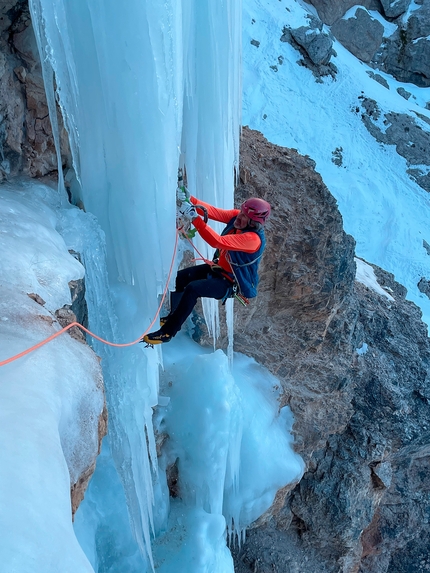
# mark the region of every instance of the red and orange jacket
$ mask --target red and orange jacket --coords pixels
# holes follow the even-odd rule
[[[193,224],[201,236],[210,246],[220,250],[219,259],[217,264],[230,274],[232,269],[227,257],[229,251],[241,251],[247,253],[256,253],[260,248],[261,244],[261,240],[257,233],[247,230],[232,229],[229,234],[221,236],[213,230],[199,217],[193,219]],[[201,205],[207,209],[209,219],[227,224],[240,213],[240,209],[231,209],[227,210],[218,208],[199,200],[191,195],[190,201],[195,205]],[[198,210],[199,214],[203,215],[202,211]]]

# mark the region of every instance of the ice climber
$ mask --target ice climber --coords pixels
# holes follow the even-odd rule
[[[192,223],[204,240],[216,250],[212,264],[203,264],[186,268],[177,273],[175,291],[171,293],[169,315],[160,319],[161,328],[157,331],[144,336],[141,341],[151,345],[169,342],[178,332],[187,318],[191,313],[199,297],[213,298],[224,301],[233,296],[235,292],[247,298],[252,298],[257,295],[258,275],[258,268],[265,246],[265,238],[263,226],[270,213],[270,204],[261,198],[250,198],[243,203],[240,209],[220,209],[203,202],[190,195],[186,188],[182,187],[177,189],[177,198],[181,205],[179,211],[182,218]],[[199,209],[200,205],[207,210],[208,218],[227,224],[220,235],[210,228],[201,217],[203,211]]]

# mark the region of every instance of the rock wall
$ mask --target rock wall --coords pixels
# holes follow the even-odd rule
[[[317,10],[322,22],[330,26],[332,34],[349,50],[358,58],[392,75],[399,81],[415,84],[422,87],[430,87],[430,2],[426,0],[411,1],[407,0],[368,0],[358,3],[353,0],[309,0]],[[387,23],[396,25],[394,33],[385,33],[384,27],[372,12],[377,12]],[[346,13],[355,6],[354,13]]]
[[[273,215],[268,223],[267,236],[271,248],[266,253],[261,264],[261,280],[258,299],[251,304],[249,309],[237,309],[235,332],[235,349],[248,355],[251,339],[252,356],[284,381],[284,400],[297,412],[304,413],[296,427],[301,453],[306,456],[321,445],[321,437],[327,427],[334,432],[346,422],[349,408],[345,390],[349,383],[349,358],[342,349],[343,342],[337,334],[336,344],[326,343],[334,334],[333,326],[339,323],[341,312],[351,292],[355,270],[353,239],[343,231],[342,220],[335,201],[314,169],[314,163],[310,158],[301,156],[294,150],[279,148],[268,143],[261,135],[244,128],[242,141],[240,178],[243,183],[237,190],[237,199],[239,203],[247,197],[257,194],[269,201],[273,207]],[[321,374],[325,379],[325,386],[318,385]]]
[[[95,470],[97,458],[101,450],[102,442],[107,433],[108,421],[108,414],[106,400],[104,398],[104,407],[98,419],[97,424],[98,446],[91,462],[78,478],[76,482],[71,478],[71,494],[72,516],[73,520],[76,512],[83,499],[90,480]],[[88,329],[88,309],[85,297],[85,279],[74,280],[69,282],[69,286],[71,294],[71,305],[66,305],[54,313],[61,327],[64,327],[73,322],[78,322]],[[77,327],[73,327],[67,332],[70,336],[86,344],[86,337],[83,331]],[[82,263],[80,254],[73,251],[68,251],[78,260]],[[102,374],[101,376],[100,385],[104,393]]]
[[[40,62],[34,33],[31,22],[27,0],[4,0],[0,5],[0,181],[20,173],[33,177],[39,177],[57,173],[57,159],[48,112]],[[63,167],[71,164],[67,134],[61,126],[60,131]],[[61,114],[58,114],[59,125],[63,126]]]
[[[391,112],[383,113],[375,100],[360,96],[361,117],[364,124],[373,137],[378,141],[382,143],[395,146],[398,154],[406,159],[408,167],[406,171],[425,191],[430,192],[430,173],[422,167],[430,165],[430,119],[423,115],[417,113],[415,117],[410,115]],[[382,119],[384,130],[377,124],[380,118]]]
[[[108,415],[105,397],[102,372],[100,368],[95,386],[99,389],[103,396],[103,408],[97,420],[97,445],[92,452],[91,460],[89,459],[81,474],[76,478],[69,465],[70,481],[70,491],[72,514],[72,520],[78,508],[83,499],[90,480],[95,470],[97,457],[101,450],[102,441],[107,433]],[[79,279],[68,282],[71,294],[71,305],[66,305],[56,310],[53,314],[56,320],[62,328],[74,322],[77,322],[88,328],[88,310],[85,298],[85,279]],[[68,335],[86,345],[86,338],[84,332],[76,326],[68,330]],[[42,307],[46,304],[39,294],[31,292],[28,296]],[[83,425],[94,428],[95,420],[83,418]],[[79,254],[74,251],[69,251],[72,256],[81,262],[81,258]],[[82,412],[76,412],[77,420],[82,414]],[[79,458],[79,451],[77,455]]]
[[[422,4],[419,8],[412,12],[406,20],[400,16],[396,21],[397,30],[383,43],[375,58],[376,65],[402,82],[414,83],[420,87],[430,87],[430,2],[423,0],[415,4]]]
[[[313,5],[316,8],[321,19],[326,25],[331,25],[341,18],[350,8],[358,4],[355,0],[309,0],[309,3]],[[378,0],[365,0],[359,4],[370,10],[377,10],[382,12],[382,3]]]
[[[275,374],[283,385],[283,403],[289,403],[295,417],[296,447],[306,461],[307,470],[301,481],[264,523],[251,530],[243,547],[234,554],[237,573],[280,571],[286,573],[306,570],[321,573],[376,573],[421,571],[428,562],[423,539],[429,539],[430,489],[426,483],[430,462],[429,447],[430,409],[429,371],[430,345],[419,309],[405,299],[406,290],[386,272],[374,267],[378,280],[389,296],[381,296],[355,280],[354,241],[344,233],[336,202],[327,190],[309,158],[298,155],[296,151],[272,146],[258,133],[244,128],[242,137],[240,179],[236,199],[238,203],[250,195],[262,196],[273,204],[273,215],[267,225],[268,248],[262,262],[259,295],[246,310],[238,304],[235,310],[235,349],[253,357]],[[201,329],[197,335],[204,343],[205,337]]]

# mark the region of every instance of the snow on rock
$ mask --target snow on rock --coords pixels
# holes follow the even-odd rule
[[[55,213],[44,200],[52,190],[44,185],[30,184],[19,191],[7,184],[1,188],[0,197],[2,201],[1,211],[2,221],[1,239],[2,255],[2,278],[26,293],[37,293],[46,303],[46,309],[52,312],[70,302],[70,291],[68,282],[73,279],[78,279],[84,277],[84,268],[74,257],[70,256],[63,240],[55,230],[57,219]]]
[[[350,16],[345,15],[344,18],[340,19],[332,26],[331,30],[335,37],[353,54],[362,61],[369,62],[373,59],[375,53],[381,44],[385,27],[365,9],[359,7],[352,12]]]
[[[372,267],[368,264],[359,258],[355,258],[356,263],[357,267],[356,276],[356,280],[360,282],[372,290],[383,296],[387,297],[389,300],[394,301],[395,299],[385,290],[380,286],[377,280],[376,276]]]
[[[98,424],[104,405],[103,382],[97,357],[88,346],[72,338],[66,333],[37,350],[0,368],[0,441],[2,445],[2,471],[0,475],[0,506],[2,510],[0,560],[4,571],[68,573],[92,572],[91,568],[73,533],[70,489],[95,461],[99,447]],[[48,187],[33,182],[15,186],[9,185],[0,187],[0,246],[2,253],[0,264],[0,361],[10,358],[60,330],[54,314],[55,309],[71,302],[68,281],[83,277],[83,267],[69,253],[63,240],[56,230],[57,210],[62,208],[57,193]]]

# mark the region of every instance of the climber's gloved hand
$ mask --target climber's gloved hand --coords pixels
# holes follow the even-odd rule
[[[181,202],[181,203],[184,202],[188,201],[189,202],[191,195],[185,186],[181,186],[183,187],[178,187],[176,193],[177,200]]]
[[[198,214],[195,207],[190,203],[187,201],[183,201],[179,209],[179,212],[184,219],[186,219],[191,222],[192,221],[198,216]]]

